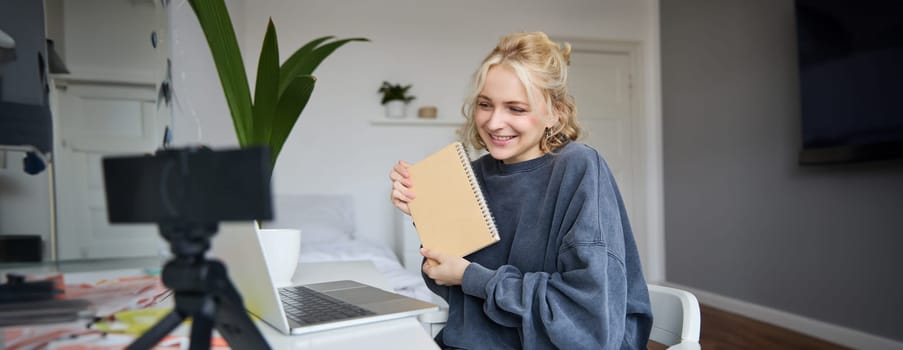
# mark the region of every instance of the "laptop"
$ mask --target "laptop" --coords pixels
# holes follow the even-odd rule
[[[211,254],[226,264],[228,275],[242,296],[246,309],[252,314],[284,334],[302,334],[412,316],[438,310],[436,305],[387,291],[351,280],[342,280],[295,286],[275,287],[269,273],[256,222],[222,223],[218,233],[213,239]],[[320,301],[330,304],[329,309],[339,303],[342,310],[340,315],[332,311],[321,310]],[[299,292],[304,299],[300,301],[292,300]]]

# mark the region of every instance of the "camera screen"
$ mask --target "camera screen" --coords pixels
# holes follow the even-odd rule
[[[103,169],[109,222],[114,223],[183,222],[203,223],[225,221],[256,220],[267,220],[272,218],[269,153],[267,148],[253,148],[230,150],[213,150],[200,148],[160,150],[153,155],[109,157],[103,159]]]

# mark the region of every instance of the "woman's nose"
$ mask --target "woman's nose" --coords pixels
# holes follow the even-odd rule
[[[497,109],[493,109],[488,122],[487,125],[490,129],[495,130],[503,128],[506,122],[505,120],[505,116],[502,110],[495,108]]]

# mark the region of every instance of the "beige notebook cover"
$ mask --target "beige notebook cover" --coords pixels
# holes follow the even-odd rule
[[[426,248],[446,254],[462,257],[497,242],[499,237],[494,221],[470,165],[469,159],[461,142],[454,142],[410,167],[409,172],[413,183],[412,190],[416,197],[408,203],[414,223],[422,244]]]

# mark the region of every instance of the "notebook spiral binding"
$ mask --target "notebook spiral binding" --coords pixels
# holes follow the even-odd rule
[[[498,240],[499,236],[497,228],[495,224],[494,219],[490,211],[476,177],[471,166],[470,160],[465,148],[461,142],[456,142],[455,144],[459,158],[464,166],[465,172],[473,192],[476,197],[485,222],[492,238]]]

